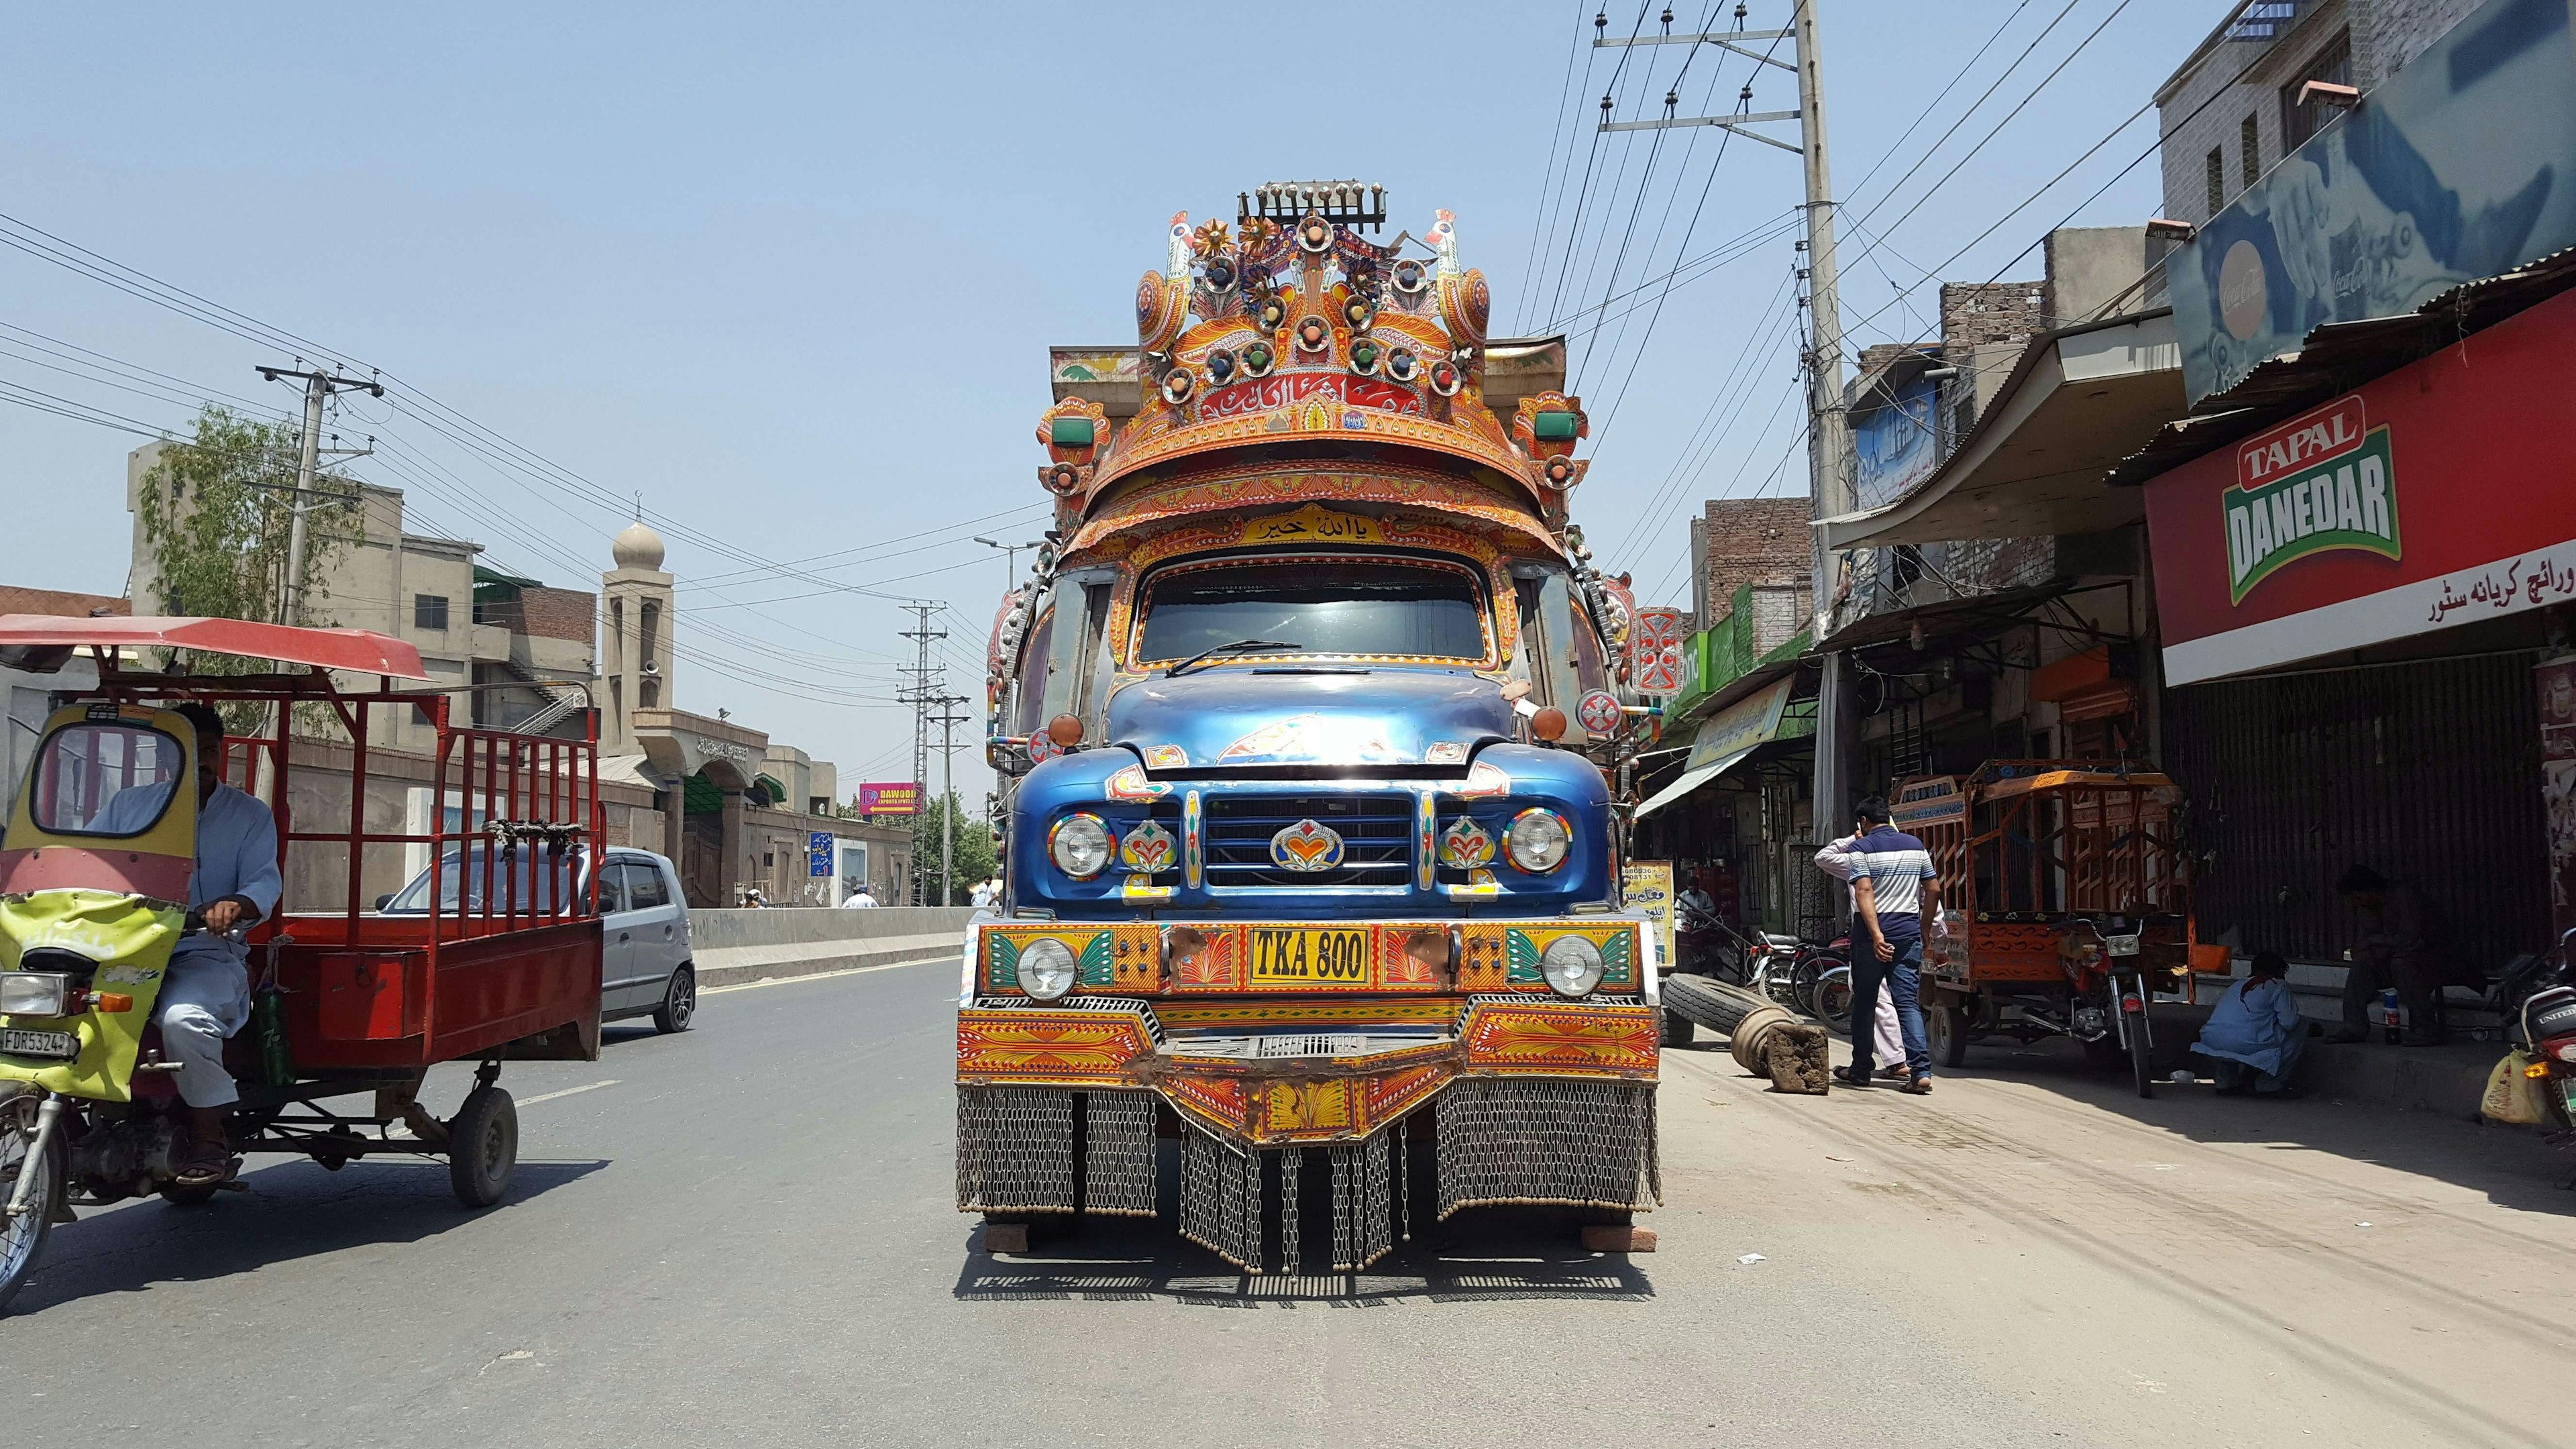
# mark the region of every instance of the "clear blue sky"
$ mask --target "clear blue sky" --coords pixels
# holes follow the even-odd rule
[[[392,439],[392,459],[361,472],[409,491],[415,528],[478,538],[495,564],[590,588],[629,493],[665,517],[683,593],[679,705],[734,716],[844,766],[844,778],[901,778],[907,714],[889,705],[902,613],[845,585],[952,601],[954,680],[972,695],[1003,564],[965,536],[1035,537],[1046,345],[1133,340],[1130,298],[1173,210],[1230,215],[1235,192],[1266,179],[1357,176],[1389,187],[1398,224],[1420,234],[1437,206],[1455,211],[1465,257],[1493,279],[1500,331],[1579,311],[1670,268],[1694,219],[1690,255],[1784,217],[1798,196],[1797,158],[1702,129],[1668,134],[1639,201],[1651,137],[1590,134],[1616,52],[1591,50],[1591,4],[1211,6],[875,4],[856,6],[20,7],[0,63],[0,212],[389,372],[592,484],[540,486],[372,403],[353,404],[336,427]],[[2137,109],[2227,7],[2198,1],[2019,0],[1820,0],[1837,190],[1885,245],[1845,234],[1845,314],[1860,342],[1932,333],[1930,288],[1890,309],[1900,285],[1988,278],[2153,142],[2152,113],[1959,260],[1940,265]],[[1803,491],[1790,350],[1764,318],[1795,258],[1784,233],[1606,327],[1575,350],[1600,447],[1577,511],[1607,562],[1634,569],[1647,602],[1687,602],[1680,519],[1707,495]],[[13,512],[0,582],[116,593],[127,571],[126,434],[0,403],[0,484]],[[185,379],[178,391],[292,400],[251,371],[286,357],[11,250],[0,250],[0,322]],[[0,332],[0,379],[176,429],[194,408],[46,370],[24,332]],[[1534,243],[1568,139],[1595,171],[1581,237]],[[1752,64],[1701,48],[1683,85],[1682,114],[1729,109]],[[1656,112],[1689,48],[1661,47],[1620,78],[1619,117]],[[2077,218],[2131,224],[2159,210],[2151,158]],[[1889,202],[1893,183],[2053,18],[2057,28]],[[2106,17],[2110,24],[1956,175],[1914,202]],[[876,546],[880,553],[755,574],[707,539],[778,562]],[[1785,71],[1756,80],[1754,110],[1792,108]],[[2000,26],[1991,48],[1899,148],[1898,141]],[[1789,0],[1752,0],[1749,27],[1784,24]],[[1733,7],[1675,4],[1680,30]],[[1639,23],[1634,0],[1608,5],[1613,35]],[[1716,442],[1690,442],[1723,387]]]

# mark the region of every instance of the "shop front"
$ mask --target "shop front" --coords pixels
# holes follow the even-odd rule
[[[1735,929],[1817,934],[1831,924],[1830,903],[1809,860],[1816,848],[1807,803],[1807,783],[1812,773],[1813,700],[1796,698],[1800,678],[1793,663],[1737,684],[1742,693],[1698,722],[1686,752],[1643,782],[1650,791],[1633,815],[1637,856],[1674,862],[1677,888],[1704,890],[1722,917]]]
[[[2422,358],[2147,480],[2145,486],[2164,677],[2167,764],[2189,793],[2203,935],[2313,961],[2334,962],[2353,944],[2354,925],[2333,884],[2356,863],[2409,883],[2440,912],[2459,954],[2486,970],[2545,944],[2576,840],[2568,797],[2576,756],[2544,763],[2543,705],[2558,697],[2576,719],[2576,680],[2564,660],[2576,593],[2576,436],[2567,431],[2565,401],[2576,384],[2576,292],[2561,292]]]

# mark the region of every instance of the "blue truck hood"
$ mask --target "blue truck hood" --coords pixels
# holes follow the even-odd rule
[[[1479,741],[1512,738],[1513,714],[1496,684],[1464,670],[1374,668],[1363,672],[1219,666],[1173,678],[1154,676],[1121,689],[1108,701],[1108,741],[1134,749],[1150,770],[1288,766],[1430,766],[1436,769],[1463,768]]]

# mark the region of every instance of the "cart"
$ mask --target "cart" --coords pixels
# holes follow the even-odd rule
[[[305,1155],[329,1170],[385,1153],[445,1159],[456,1199],[483,1208],[505,1195],[518,1157],[515,1107],[498,1079],[507,1060],[594,1060],[598,1057],[602,945],[593,873],[603,842],[594,711],[584,711],[581,738],[524,735],[457,725],[447,696],[399,691],[396,681],[428,679],[412,646],[378,634],[190,618],[0,617],[0,660],[45,671],[86,650],[100,670],[97,688],[58,696],[24,794],[53,800],[134,787],[138,769],[188,782],[198,745],[171,708],[185,701],[249,706],[262,725],[224,740],[220,775],[269,807],[288,889],[279,911],[246,933],[255,1010],[224,1053],[242,1095],[227,1122],[233,1152]],[[0,967],[24,994],[67,982],[57,1015],[6,1017],[10,1048],[66,1041],[61,1061],[0,1051],[0,1181],[11,1207],[0,1227],[0,1303],[26,1266],[46,1224],[69,1220],[72,1199],[96,1203],[152,1193],[190,1203],[242,1184],[177,1182],[178,1099],[143,998],[103,989],[127,978],[29,931],[7,941]],[[72,890],[123,909],[142,931],[178,935],[189,839],[123,842],[54,834],[22,802],[0,857],[0,890],[16,901]],[[378,914],[361,885],[371,854],[382,876],[406,847],[437,871],[426,914]],[[370,769],[398,768],[437,803],[425,830],[387,830],[367,810]],[[431,758],[370,751],[370,725],[394,710],[424,712],[434,729]],[[242,675],[129,668],[125,652],[148,648],[260,661]],[[450,1116],[434,1116],[419,1099],[428,1069],[443,1062],[476,1063],[473,1085]],[[121,749],[51,750],[78,729],[101,739],[111,725],[126,732]],[[330,773],[301,788],[298,753],[330,756]],[[167,944],[127,965],[156,989]],[[116,1040],[115,1069],[61,1077],[107,1051]],[[345,688],[333,672],[374,676],[374,688]]]
[[[1897,827],[1924,840],[1939,876],[1944,927],[1928,941],[1922,991],[1932,1056],[1944,1068],[1962,1066],[1970,1042],[1998,1035],[2026,1044],[2054,1034],[2074,1037],[2101,1066],[2127,1065],[2140,1096],[2151,1096],[2153,1043],[2147,1008],[2158,992],[2190,994],[2196,941],[2188,863],[2173,819],[2180,793],[2169,776],[2131,761],[2002,760],[1964,776],[1917,777],[1902,784],[1890,809]]]

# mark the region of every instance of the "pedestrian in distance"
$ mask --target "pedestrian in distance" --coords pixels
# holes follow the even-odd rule
[[[993,895],[989,882],[977,881],[970,894],[970,905],[979,911],[987,907],[992,903]]]
[[[2277,952],[2265,951],[2254,956],[2246,979],[2231,986],[2215,1006],[2192,1050],[2213,1061],[2216,1085],[2220,1095],[2289,1098],[2297,1095],[2290,1082],[2310,1032],[2286,978],[2287,964]]]
[[[1904,1063],[1905,1056],[1893,991],[1881,993],[1873,1019],[1872,1060],[1887,1062],[1879,1070],[1878,1077],[1903,1083],[1912,1080],[1911,1068]],[[1814,859],[1818,867],[1839,881],[1849,884],[1852,867],[1850,853],[1857,843],[1858,835],[1841,837],[1820,849]],[[1856,1015],[1846,1026],[1847,1033],[1857,1033],[1859,1019]]]
[[[842,908],[872,908],[878,906],[878,902],[863,884],[842,902]]]
[[[1893,994],[1909,1076],[1902,1090],[1913,1095],[1928,1094],[1932,1088],[1930,1056],[1918,998],[1923,946],[1923,915],[1939,916],[1938,879],[1927,848],[1919,839],[1892,828],[1886,798],[1874,795],[1859,803],[1849,860],[1856,926],[1852,954],[1853,1020],[1874,1019],[1882,989]],[[1874,1044],[1854,1032],[1852,1063],[1834,1073],[1846,1086],[1867,1087],[1874,1076]]]
[[[2449,949],[2448,931],[2439,910],[2408,883],[2387,878],[2367,864],[2355,864],[2342,875],[2335,888],[2358,919],[2362,934],[2351,954],[2343,998],[2343,1028],[2334,1039],[2342,1044],[2367,1041],[2372,1013],[2383,993],[2393,988],[2409,1010],[2404,1045],[2437,1046],[2444,1037],[2441,994],[2448,984],[2484,987],[2476,972],[2465,969]]]

